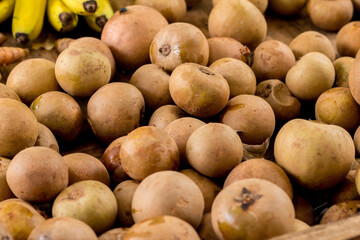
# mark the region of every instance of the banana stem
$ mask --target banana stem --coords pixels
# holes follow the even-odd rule
[[[97,9],[97,2],[93,0],[91,0],[83,2],[83,6],[86,11],[90,13],[95,13],[95,12]]]
[[[24,45],[29,42],[30,39],[29,38],[28,34],[24,33],[16,33],[15,36],[16,39],[19,44]]]

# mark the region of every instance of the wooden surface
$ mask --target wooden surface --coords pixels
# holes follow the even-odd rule
[[[325,225],[318,225],[307,230],[275,238],[273,240],[281,240],[285,239],[294,240],[300,240],[304,239],[309,240],[315,239],[320,240],[345,240],[360,239],[360,215],[346,220],[331,224]],[[267,39],[276,39],[288,44],[299,34],[305,31],[313,30],[318,31],[324,34],[328,37],[335,47],[335,41],[336,33],[332,32],[325,32],[318,29],[312,24],[304,11],[298,16],[287,18],[281,18],[268,11],[266,14],[266,19],[268,23],[268,32]],[[104,151],[107,146],[98,141],[91,132],[89,125],[86,121],[80,135],[76,141],[72,143],[60,143],[61,154],[64,155],[75,152],[81,152],[90,154],[97,158],[101,157]],[[196,25],[208,36],[207,25],[207,17],[211,7],[209,3],[212,0],[203,0],[201,7],[190,10],[185,20]],[[54,32],[49,25],[45,25],[45,31],[35,43],[42,43],[49,38],[52,41],[60,37],[78,37],[88,35],[99,37],[99,34],[95,33],[85,26],[85,27],[72,33],[62,36]],[[41,57],[48,59],[55,62],[58,53],[55,49],[49,50],[39,49],[41,50],[32,50],[28,58]],[[5,32],[9,39],[3,46],[18,46],[15,41],[11,36],[10,20],[6,25],[1,25],[0,32]],[[4,84],[6,77],[16,64],[5,67],[0,67],[0,71],[4,77],[0,81]],[[76,99],[82,108],[85,119],[86,119],[86,106],[88,99]],[[114,81],[131,76],[131,73],[120,73]],[[32,44],[25,46],[32,49]],[[359,19],[358,14],[353,20]],[[148,124],[145,121],[144,125]],[[151,113],[146,114],[151,115]]]

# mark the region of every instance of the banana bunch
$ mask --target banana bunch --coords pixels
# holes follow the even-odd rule
[[[0,23],[4,22],[6,20],[12,15],[14,8],[15,0],[0,0]]]

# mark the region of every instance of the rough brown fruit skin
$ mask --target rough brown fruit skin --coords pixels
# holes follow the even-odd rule
[[[31,147],[19,152],[12,160],[7,170],[6,179],[14,195],[23,200],[36,203],[44,203],[51,200],[62,190],[67,187],[69,179],[68,178],[68,169],[61,155],[55,151],[46,147]]]
[[[126,173],[132,178],[140,181],[149,175],[156,172],[166,170],[177,170],[179,163],[179,152],[175,142],[168,133],[161,129],[151,126],[144,126],[136,129],[129,133],[121,147],[120,154],[121,163]]]
[[[21,101],[18,95],[17,95],[15,91],[14,91],[9,87],[2,83],[0,83],[0,98],[10,98],[16,100]]]
[[[204,199],[198,186],[188,177],[181,173],[173,171],[160,171],[149,176],[141,182],[135,191],[131,205],[133,216],[135,223],[154,217],[165,215],[169,215],[177,217],[191,224],[196,229],[199,225],[203,216],[204,204]]]
[[[233,58],[238,59],[246,63],[248,62],[248,58],[249,58],[251,54],[250,49],[242,44],[238,41],[233,38],[227,37],[213,37],[207,39],[209,46],[209,58],[208,65],[210,65],[217,60],[223,58],[229,57]]]
[[[360,197],[357,191],[355,179],[357,170],[350,170],[349,172],[343,180],[331,190],[330,195],[331,196],[330,200],[332,204],[333,204],[345,201],[356,200],[360,200]]]
[[[56,151],[57,152],[59,152],[59,146],[57,141],[55,137],[49,128],[42,124],[38,122],[38,136],[34,146],[42,146],[47,147]]]
[[[189,138],[194,131],[205,124],[204,122],[195,118],[188,117],[184,117],[175,120],[171,122],[166,126],[164,130],[173,138],[177,145],[179,150],[180,159],[180,163],[181,165],[186,166],[189,164],[186,155],[186,144]]]
[[[129,83],[133,85],[139,89],[143,96],[146,104],[146,109],[154,110],[164,105],[173,103],[169,91],[169,83],[170,75],[166,72],[159,66],[154,64],[146,64],[137,69],[132,76]]]
[[[218,238],[216,235],[212,226],[211,219],[211,212],[209,212],[205,214],[204,213],[202,221],[200,225],[197,229],[197,231],[201,239],[206,240],[218,240]]]
[[[179,171],[188,177],[195,182],[195,183],[199,188],[203,194],[205,206],[204,210],[204,214],[210,212],[212,204],[216,196],[221,190],[221,188],[211,180],[208,178],[200,174],[196,171],[192,169],[185,169],[181,171]]]
[[[309,0],[307,4],[307,10],[310,18],[313,24],[319,28],[323,30],[330,31],[334,31],[339,30],[343,26],[350,21],[353,15],[353,11],[354,9],[351,0],[334,0],[330,1],[324,0]]]
[[[191,62],[206,66],[209,58],[209,46],[205,36],[200,29],[193,25],[188,23],[177,22],[169,25],[160,30],[155,36],[150,47],[150,59],[152,63],[160,66],[167,71],[172,71],[179,65],[187,62]]]
[[[111,142],[117,138],[127,134],[139,126],[141,121],[145,106],[144,99],[141,93],[137,88],[130,84],[121,82],[115,82],[106,85],[101,88],[92,95],[87,106],[87,118],[96,137],[102,141],[107,143]]]
[[[265,38],[267,30],[267,23],[262,13],[253,4],[246,0],[229,0],[219,2],[210,12],[208,24],[209,32],[211,37],[231,37],[237,40],[243,44],[250,47],[251,49],[255,49],[257,45],[261,43]]]
[[[91,48],[77,47],[70,47],[60,53],[55,64],[55,73],[56,79],[61,87],[70,95],[80,97],[89,97],[99,88],[109,83],[111,76],[111,67],[110,62],[104,54]]]
[[[155,9],[161,13],[167,20],[170,23],[177,22],[181,22],[184,17],[185,17],[187,9],[186,2],[185,0],[171,0],[167,1],[159,0],[135,0],[135,4],[138,5],[144,5]]]
[[[349,82],[349,87],[352,95],[355,100],[359,105],[360,103],[360,58],[357,58],[354,62],[351,68],[350,68],[348,80]]]
[[[269,7],[275,12],[283,16],[289,16],[293,15],[298,14],[305,5],[307,1],[308,0],[269,0]]]
[[[91,240],[97,240],[97,237],[95,233],[88,225],[81,221],[73,218],[65,217],[56,217],[47,220],[44,222],[36,226],[29,235],[28,240],[32,240],[47,239],[50,235],[52,239],[67,239],[80,240],[84,239]]]
[[[274,149],[274,155],[277,164],[281,166],[294,181],[302,187],[313,190],[323,190],[328,189],[334,186],[344,179],[350,168],[355,156],[355,148],[350,134],[344,129],[335,125],[327,125],[322,123],[318,123],[302,119],[295,119],[286,123],[280,130],[275,138]]]
[[[261,97],[267,101],[273,109],[275,116],[277,120],[286,122],[297,117],[300,113],[301,108],[301,104],[297,98],[291,95],[291,93],[285,83],[277,79],[269,79],[271,80],[266,80],[258,84],[256,91],[256,95]]]
[[[239,163],[242,161],[243,151],[242,141],[236,132],[229,126],[219,123],[209,123],[197,129],[189,138],[186,145],[186,155],[191,166],[203,175],[210,177],[223,177],[235,167]]]
[[[274,131],[275,127],[275,117],[274,112],[269,104],[263,99],[257,96],[249,95],[243,94],[245,95],[239,95],[231,99],[227,104],[222,113],[220,118],[220,122],[230,126],[237,131],[243,143],[254,145],[259,145],[265,142],[267,138],[271,137]]]
[[[208,67],[221,74],[229,84],[230,92],[230,98],[243,94],[247,94],[254,95],[256,90],[256,77],[254,73],[250,67],[245,63],[237,59],[229,58],[223,58],[216,61]]]
[[[118,184],[115,188],[113,192],[115,196],[117,202],[118,208],[117,220],[120,225],[120,226],[127,227],[131,227],[134,223],[134,221],[132,215],[132,210],[131,205],[134,193],[137,188],[139,184],[139,183],[133,180],[122,181],[119,185]]]
[[[360,201],[346,201],[344,202],[336,203],[327,210],[321,219],[320,224],[324,224],[334,222],[339,220],[348,218],[353,216],[358,215],[358,214],[360,207]]]
[[[55,91],[59,90],[58,84],[55,78],[55,63],[46,59],[37,58],[33,59],[28,59],[23,61],[16,65],[14,69],[10,73],[5,84],[9,87],[21,98],[24,103],[29,104],[36,98],[40,95],[46,92],[51,91]]]
[[[177,106],[175,105],[164,105],[155,110],[152,115],[149,121],[149,126],[154,126],[161,129],[165,129],[168,124],[175,120],[188,116],[184,111]]]
[[[252,66],[251,66],[256,76],[257,82],[269,79],[278,79],[282,80],[285,78],[286,74],[291,67],[296,63],[295,57],[291,49],[285,44],[280,41],[276,40],[268,40],[263,42],[255,49],[253,59]]]
[[[315,115],[316,119],[325,123],[337,125],[342,127],[351,133],[355,132],[355,131],[360,124],[360,107],[353,98],[349,89],[344,87],[336,87],[328,90],[322,93],[318,98],[315,105]]]
[[[52,211],[53,217],[71,217],[82,221],[89,225],[98,235],[110,229],[113,225],[116,219],[117,211],[117,205],[115,197],[111,190],[104,184],[98,181],[90,180],[78,182],[64,189],[56,198],[53,204]]]
[[[321,33],[316,31],[305,31],[297,36],[290,42],[289,46],[292,50],[297,60],[299,59],[306,54],[310,52],[318,52],[322,53],[328,57],[331,61],[335,61],[336,54],[335,49],[328,37]]]
[[[335,84],[338,87],[345,87],[349,88],[348,78],[350,69],[355,59],[351,57],[340,57],[333,62],[334,68],[336,73]]]
[[[149,62],[149,50],[151,42],[158,31],[169,24],[163,15],[154,9],[146,6],[132,5],[121,9],[115,12],[113,16],[108,20],[104,27],[101,35],[101,39],[111,50],[118,66],[123,69],[131,70],[135,70],[139,67]]]
[[[71,96],[67,94],[62,92],[52,91],[43,94],[36,98],[30,106],[30,108],[36,117],[38,122],[43,124],[50,129],[55,136],[60,140],[65,141],[72,141],[76,139],[82,128],[83,122],[84,121],[81,109],[79,105]]]
[[[293,227],[291,223],[295,217],[295,213],[293,205],[287,194],[278,186],[268,181],[260,179],[251,178],[237,181],[222,190],[216,197],[212,207],[211,217],[214,230],[219,239],[225,240],[232,239],[266,239],[293,231]],[[268,227],[270,221],[272,227]]]
[[[16,100],[8,98],[0,98],[0,156],[7,157],[12,157],[20,151],[35,144],[38,134],[37,122],[36,118],[26,105]]]
[[[185,63],[178,66],[172,73],[170,77],[169,88],[171,96],[176,105],[191,115],[201,118],[205,118],[213,116],[221,111],[225,107],[230,95],[230,89],[228,84],[224,77],[210,69],[210,68],[193,63]]]
[[[356,153],[359,154],[360,154],[360,125],[355,132],[354,136],[353,138],[356,150]]]
[[[171,239],[184,240],[200,240],[200,239],[194,228],[191,225],[177,217],[169,216],[163,215],[165,216],[160,216],[151,218],[135,224],[123,235],[122,240],[167,240]]]
[[[8,199],[0,202],[0,225],[2,225],[8,233],[10,233],[14,240],[18,240],[27,239],[32,230],[37,226],[45,221],[44,217],[37,212],[35,208],[28,203],[20,199],[14,198]]]
[[[14,196],[9,187],[6,180],[6,173],[11,160],[4,158],[0,157],[0,202],[7,199],[14,197]]]
[[[124,235],[127,230],[127,228],[115,228],[106,232],[99,236],[98,240],[122,240],[122,236]]]
[[[96,180],[101,182],[110,187],[110,178],[106,168],[99,160],[92,156],[88,154],[82,153],[74,153],[63,156],[64,161],[69,169],[69,185],[72,185],[74,183],[85,180]]]
[[[346,56],[355,57],[356,53],[359,51],[360,47],[360,21],[354,21],[347,24],[340,29],[336,36],[336,46],[338,51],[341,56]]]
[[[266,180],[271,182],[277,185],[283,189],[292,200],[293,196],[293,191],[291,183],[288,177],[283,169],[273,162],[262,158],[254,158],[256,159],[251,159],[241,163],[234,168],[228,175],[226,179],[224,184],[224,188],[230,185],[234,182],[240,180],[250,178],[257,178]]]
[[[295,218],[300,220],[306,223],[311,226],[315,224],[315,215],[312,207],[310,203],[304,198],[299,195],[294,195],[293,200],[293,202],[295,210]]]

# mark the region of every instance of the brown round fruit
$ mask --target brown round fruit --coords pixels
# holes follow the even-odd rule
[[[115,58],[117,64],[120,68],[132,71],[149,62],[149,51],[151,42],[158,31],[168,25],[168,22],[162,14],[154,9],[146,6],[133,5],[131,6],[127,6],[115,12],[113,16],[108,20],[104,27],[101,35],[101,39],[111,50]]]
[[[236,132],[230,127],[224,124],[218,123],[209,123],[197,129],[189,138],[186,145],[186,156],[191,166],[199,172],[208,177],[222,177],[232,170],[236,165],[242,161],[243,151],[242,141]]]
[[[149,126],[153,126],[161,129],[165,129],[168,124],[175,120],[188,116],[185,112],[175,105],[164,105],[155,110],[152,115],[149,121]]]
[[[132,202],[132,212],[135,223],[137,223],[150,218],[165,215],[169,215],[177,217],[191,224],[195,228],[199,226],[203,215],[204,205],[204,199],[198,186],[189,178],[183,174],[173,171],[162,171],[153,174],[144,179],[139,185],[135,191]]]
[[[230,95],[230,89],[228,84],[224,77],[207,67],[192,63],[184,63],[177,67],[171,74],[169,85],[170,94],[176,105],[191,115],[201,118],[205,118],[213,116],[220,112],[225,107]]]
[[[122,236],[125,234],[128,229],[126,228],[115,228],[106,232],[99,236],[98,240],[122,240]]]
[[[150,47],[150,58],[152,63],[158,65],[167,71],[173,71],[178,66],[186,62],[191,62],[203,65],[207,65],[209,57],[209,46],[205,36],[197,27],[191,24],[178,22],[169,25],[161,29],[155,36]]]
[[[10,189],[6,180],[6,173],[11,160],[4,158],[0,157],[0,202],[7,199],[14,197],[14,196]]]
[[[348,78],[350,69],[355,59],[351,57],[341,57],[337,59],[333,62],[333,63],[336,75],[335,80],[335,85],[338,87],[345,87],[349,88]]]
[[[48,127],[57,138],[63,141],[72,141],[76,139],[80,132],[82,128],[84,119],[82,113],[81,109],[79,105],[71,96],[67,94],[62,92],[52,91],[53,92],[48,92],[41,95],[32,102],[30,108],[36,117],[38,121]]]
[[[214,230],[219,239],[265,239],[291,232],[293,227],[291,223],[295,217],[295,213],[293,205],[287,194],[278,186],[266,180],[252,178],[237,181],[222,190],[215,199],[212,208],[211,216]],[[268,226],[271,222],[271,227]]]
[[[304,198],[299,195],[294,195],[293,200],[293,202],[295,210],[295,218],[300,220],[306,223],[311,226],[315,224],[315,216],[314,211],[311,204]]]
[[[56,151],[57,152],[59,152],[59,146],[57,141],[55,137],[49,128],[42,124],[38,122],[38,136],[34,146],[40,146],[47,147]]]
[[[360,48],[360,21],[354,21],[347,24],[340,29],[336,36],[336,46],[338,51],[341,56],[347,56],[354,57],[359,50]]]
[[[126,173],[132,178],[140,181],[151,174],[159,171],[168,170],[177,170],[179,163],[179,152],[175,142],[168,133],[161,129],[151,126],[144,126],[136,129],[128,134],[120,150],[120,155],[121,163]]]
[[[204,213],[202,221],[200,225],[197,229],[197,231],[201,239],[208,240],[218,240],[218,238],[213,229],[211,221],[211,212],[209,212],[205,214]]]
[[[135,4],[138,5],[144,5],[155,9],[161,13],[167,20],[169,23],[178,22],[182,21],[186,14],[187,9],[186,2],[185,0],[170,0],[166,1],[160,0],[135,0]]]
[[[10,98],[16,100],[21,101],[19,97],[16,93],[16,92],[6,85],[2,83],[0,83],[0,98]]]
[[[342,219],[345,219],[354,216],[358,215],[358,214],[360,207],[360,201],[346,201],[344,202],[336,203],[328,209],[322,217],[320,223],[321,224],[325,224],[338,221]]]
[[[298,14],[303,8],[305,5],[307,1],[308,0],[269,0],[269,6],[274,12],[283,16],[290,16]]]
[[[350,170],[349,172],[343,180],[331,190],[330,195],[330,202],[333,204],[345,201],[356,200],[360,200],[360,197],[357,191],[355,180],[356,176],[356,170]]]
[[[220,122],[230,126],[238,133],[243,143],[253,145],[259,145],[263,143],[272,136],[275,128],[275,117],[274,112],[269,104],[263,99],[257,96],[249,95],[243,94],[245,95],[239,95],[231,99],[227,104],[220,117]]]
[[[273,162],[262,158],[254,158],[241,163],[232,170],[228,175],[226,179],[224,184],[224,188],[239,180],[251,178],[257,178],[269,181],[277,185],[285,191],[292,200],[293,196],[293,191],[291,183],[288,177],[283,169]]]
[[[349,74],[348,80],[349,82],[349,87],[352,95],[355,100],[359,105],[360,103],[360,58],[357,58],[353,63],[353,64],[350,69]]]
[[[61,155],[55,151],[46,147],[30,147],[18,153],[12,160],[7,170],[6,179],[14,195],[23,200],[36,203],[45,203],[53,199],[62,190],[68,186],[68,169]]]
[[[26,105],[16,100],[8,98],[0,98],[0,156],[7,157],[12,157],[22,150],[35,144],[38,134],[38,129],[36,117],[34,115],[28,108]]]
[[[87,107],[87,118],[96,137],[100,139],[101,141],[109,143],[118,138],[127,134],[139,126],[142,118],[145,106],[144,99],[141,93],[137,88],[130,84],[121,82],[114,82],[104,86],[94,93],[89,100]]]

